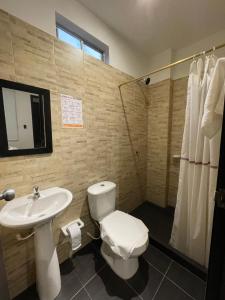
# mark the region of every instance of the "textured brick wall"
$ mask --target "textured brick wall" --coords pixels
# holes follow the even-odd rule
[[[170,116],[171,106],[171,98],[172,84],[171,80],[165,80],[158,83],[151,85],[149,89],[149,94],[148,101],[149,99],[148,112],[148,139],[147,144],[148,148],[147,157],[147,190],[146,194],[147,200],[164,208],[167,204],[168,178],[168,169],[169,147]]]
[[[177,191],[179,175],[179,168],[180,166],[179,159],[174,159],[172,155],[180,155],[181,149],[183,132],[185,116],[186,101],[187,89],[187,78],[181,78],[173,81],[173,93],[172,98],[173,106],[171,118],[172,118],[172,125],[170,139],[170,147],[169,164],[169,168],[168,201],[168,205],[175,207],[176,203]]]
[[[17,196],[25,195],[31,192],[34,184],[39,185],[43,189],[54,186],[60,186],[68,189],[74,194],[74,199],[68,209],[54,221],[54,232],[55,240],[58,245],[58,253],[61,261],[68,257],[68,244],[64,242],[59,228],[77,217],[82,218],[86,225],[82,233],[84,245],[88,242],[86,231],[94,233],[95,229],[89,216],[86,191],[88,186],[102,180],[111,180],[117,184],[117,207],[122,210],[129,211],[139,205],[144,199],[144,195],[146,179],[147,123],[147,113],[145,99],[143,93],[138,85],[127,86],[122,90],[123,98],[122,104],[118,88],[118,84],[131,78],[112,67],[85,55],[79,50],[72,47],[2,11],[0,11],[0,78],[24,83],[44,88],[50,89],[54,154],[4,158],[0,158],[0,178],[1,188],[10,186],[16,189]],[[4,228],[0,228],[5,263],[11,297],[17,294],[34,282],[35,278],[33,238],[23,242],[18,242],[15,237],[17,232]],[[63,129],[61,125],[60,98],[61,93],[68,94],[83,100],[84,119],[84,129]],[[124,116],[125,109],[127,118]]]
[[[182,78],[174,81],[165,80],[150,86],[147,97],[149,102],[148,109],[148,132],[147,171],[147,200],[155,204],[163,207],[176,205],[176,201],[179,173],[179,159],[174,159],[172,155],[179,155],[181,150],[182,139],[185,116],[187,82],[187,78]]]

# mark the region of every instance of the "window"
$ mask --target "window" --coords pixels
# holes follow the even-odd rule
[[[67,30],[60,28],[57,24],[57,35],[58,39],[63,41],[73,46],[82,50],[87,54],[96,58],[96,59],[104,61],[104,52],[101,51],[88,44],[88,43],[71,33],[66,31]]]
[[[77,48],[82,50],[87,54],[99,60],[101,60],[105,62],[105,63],[109,63],[109,47],[76,25],[62,16],[58,14],[56,14],[56,30],[58,39],[63,41]]]
[[[83,44],[83,50],[85,53],[94,57],[97,59],[105,61],[104,60],[104,53],[99,51],[100,50],[97,50],[90,46],[84,43]]]
[[[81,49],[81,43],[80,39],[68,33],[64,30],[61,28],[57,27],[57,35],[58,39],[63,41],[77,48]]]

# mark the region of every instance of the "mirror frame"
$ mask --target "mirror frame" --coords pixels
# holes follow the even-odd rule
[[[52,136],[51,116],[50,97],[50,92],[49,90],[20,83],[6,80],[0,79],[0,157],[18,156],[23,155],[30,155],[48,153],[53,153]],[[13,150],[8,150],[8,143],[6,125],[4,106],[2,88],[6,88],[11,89],[43,95],[44,97],[44,112],[45,126],[46,146],[42,148],[23,149]]]

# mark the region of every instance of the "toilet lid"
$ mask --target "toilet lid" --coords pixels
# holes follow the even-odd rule
[[[119,255],[125,259],[129,258],[135,248],[144,245],[148,240],[148,229],[142,221],[128,214],[118,210],[117,210],[112,213],[108,215],[100,222],[101,230],[101,237],[111,248],[115,253]]]

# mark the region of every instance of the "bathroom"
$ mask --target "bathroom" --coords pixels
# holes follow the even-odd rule
[[[224,284],[225,237],[224,188],[224,135],[223,108],[217,115],[217,125],[209,124],[208,129],[218,128],[216,137],[205,138],[198,134],[199,126],[191,119],[192,114],[202,122],[204,116],[209,87],[216,77],[217,83],[216,90],[217,98],[224,101],[224,86],[223,59],[225,55],[225,3],[219,0],[197,1],[116,0],[112,1],[96,0],[0,0],[0,168],[0,299],[65,300],[131,299],[178,300],[225,299]],[[198,157],[185,157],[193,143]],[[195,93],[196,84],[201,92],[201,97]],[[210,155],[210,165],[203,155]],[[190,194],[186,187],[197,191]],[[198,108],[197,100],[202,101]],[[218,65],[221,72],[216,72]]]

